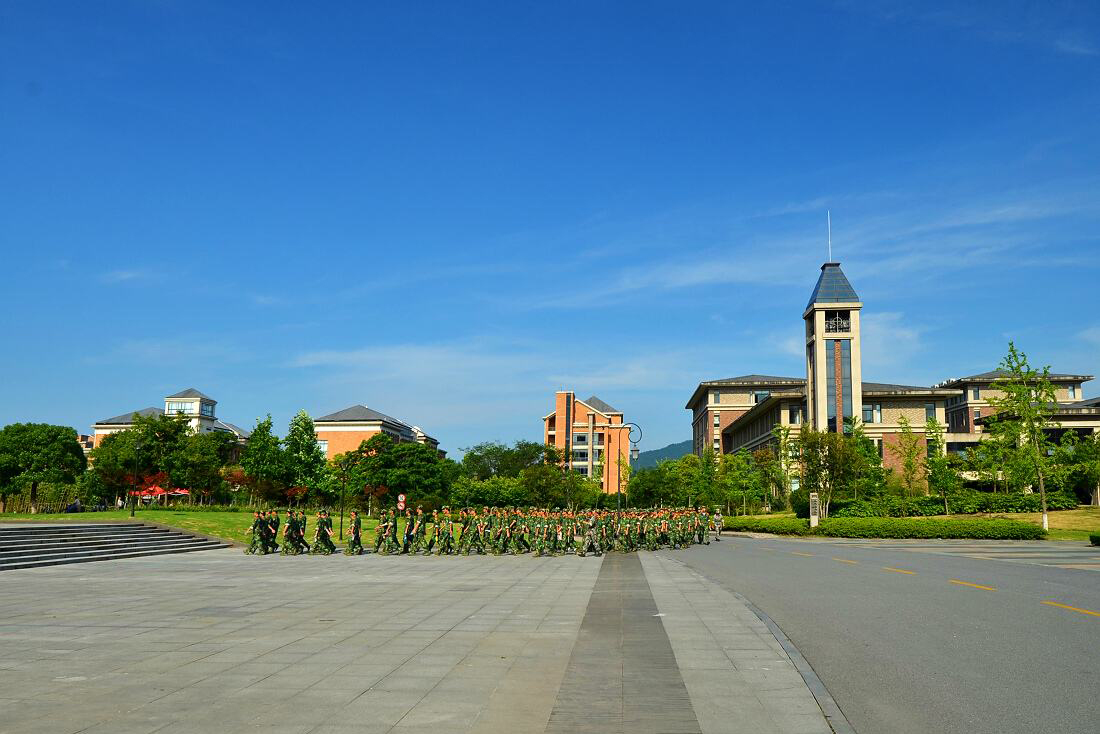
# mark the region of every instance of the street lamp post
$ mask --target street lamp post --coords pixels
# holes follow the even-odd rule
[[[132,488],[130,508],[130,518],[135,517],[135,513],[137,498],[137,487],[138,483],[137,479],[137,475],[139,467],[139,454],[141,447],[140,443],[134,442],[134,469],[132,479],[133,488]]]
[[[637,445],[643,435],[642,430],[638,424],[632,422],[628,422],[617,427],[620,431],[624,428],[629,427],[628,436],[628,441],[630,445],[629,457],[632,462],[637,460],[639,454]],[[621,513],[621,497],[622,493],[621,480],[621,468],[619,474],[619,481],[617,484],[617,513]],[[606,460],[607,447],[605,445],[605,464],[610,473],[610,464]],[[638,438],[633,438],[636,430]],[[615,465],[618,466],[618,461]]]

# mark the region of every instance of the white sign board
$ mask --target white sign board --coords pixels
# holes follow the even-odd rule
[[[820,506],[819,495],[815,492],[811,492],[809,496],[810,524],[811,527],[817,527],[819,523],[820,513]]]

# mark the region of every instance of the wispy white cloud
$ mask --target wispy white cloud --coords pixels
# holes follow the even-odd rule
[[[141,269],[118,269],[103,274],[100,279],[102,283],[115,284],[129,282],[146,279],[151,276],[147,270]]]

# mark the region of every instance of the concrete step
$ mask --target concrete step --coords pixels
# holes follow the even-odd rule
[[[174,554],[217,549],[229,547],[229,544],[205,540],[201,543],[185,547],[173,547],[126,551],[106,551],[98,553],[75,556],[68,556],[61,558],[36,558],[13,561],[0,560],[0,571],[99,561],[132,558],[157,555]]]
[[[77,541],[82,542],[91,542],[109,540],[124,540],[134,538],[153,538],[187,534],[182,532],[159,529],[151,529],[147,532],[119,532],[97,533],[81,533],[69,535],[60,535],[38,536],[31,535],[9,536],[0,538],[0,548],[10,547],[29,544],[40,544],[44,545]]]
[[[192,535],[179,530],[135,523],[76,524],[62,524],[0,527],[0,570],[10,570],[33,567],[198,551],[232,546],[227,542]]]
[[[78,555],[87,551],[110,550],[130,550],[149,547],[158,547],[204,540],[206,539],[190,536],[181,535],[173,537],[150,539],[138,539],[100,543],[86,543],[78,542],[37,546],[30,546],[17,549],[0,549],[0,560],[22,557],[65,554]]]
[[[105,529],[119,529],[152,528],[156,526],[143,525],[140,521],[131,522],[109,523],[44,523],[40,524],[30,523],[0,523],[0,536],[10,532],[66,533]]]

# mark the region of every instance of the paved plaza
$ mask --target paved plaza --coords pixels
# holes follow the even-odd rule
[[[247,732],[286,734],[353,732],[684,732],[831,732],[821,707],[832,702],[797,654],[736,596],[685,567],[669,552],[587,557],[247,557],[238,550],[214,551],[13,571],[0,574],[0,728],[4,734]]]

